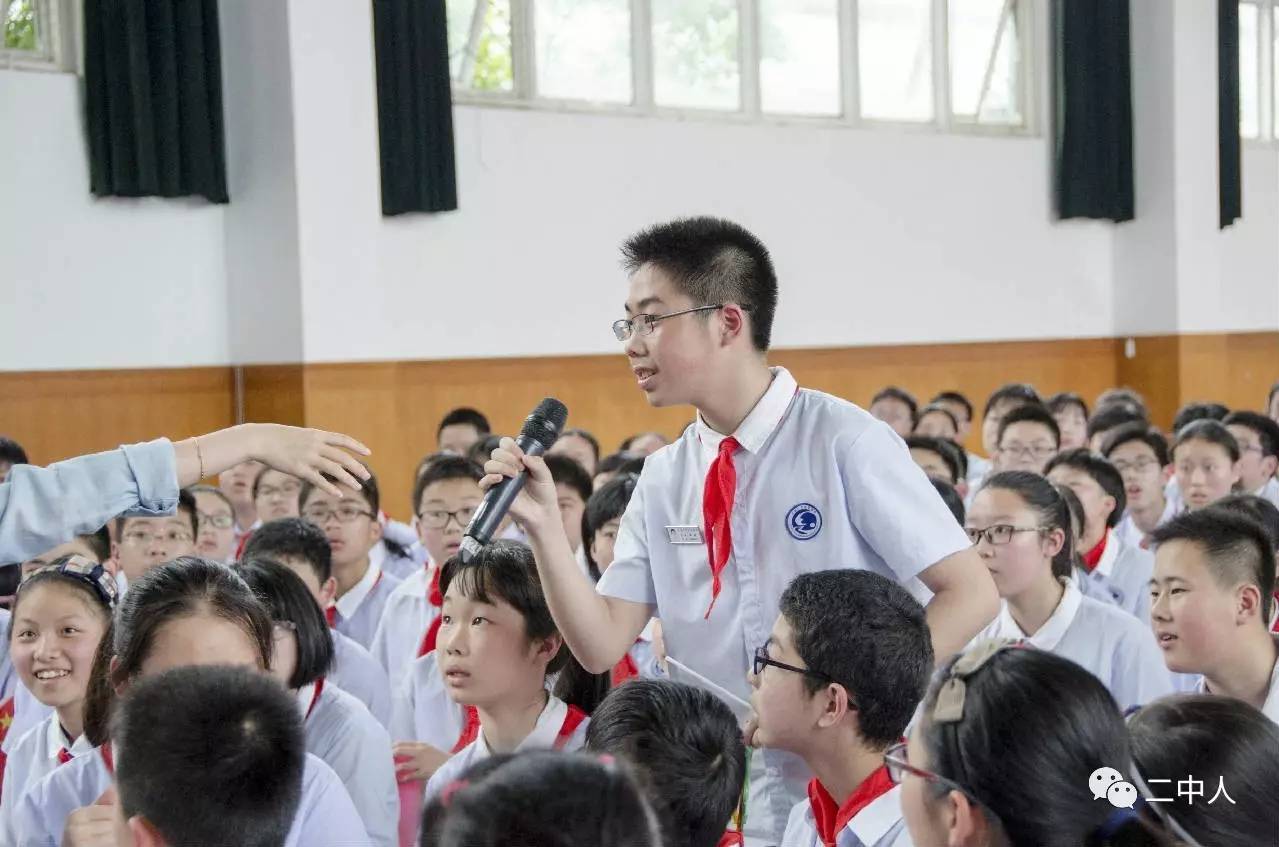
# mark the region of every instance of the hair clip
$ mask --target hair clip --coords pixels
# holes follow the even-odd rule
[[[118,590],[115,580],[102,564],[79,554],[71,554],[66,560],[52,569],[58,573],[86,583],[110,609],[114,609],[118,599]]]
[[[1024,641],[1007,639],[985,639],[966,652],[951,665],[947,673],[947,677],[939,690],[932,715],[933,723],[950,723],[962,720],[966,696],[966,679],[974,675],[996,655],[1008,649],[1021,648],[1025,646]]]

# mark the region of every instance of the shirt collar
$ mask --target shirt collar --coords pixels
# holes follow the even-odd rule
[[[48,728],[46,734],[46,750],[49,760],[56,760],[60,751],[65,749],[73,758],[94,749],[83,732],[73,743],[68,744],[65,734],[55,712],[48,720]]]
[[[370,557],[370,563],[363,578],[341,597],[337,599],[335,604],[339,612],[345,620],[350,620],[356,613],[364,601],[377,583],[381,575],[381,566]]]
[[[998,637],[1024,640],[1040,650],[1051,651],[1056,648],[1075,617],[1082,602],[1082,593],[1073,582],[1065,579],[1063,596],[1056,608],[1042,627],[1033,635],[1026,635],[1013,618],[1006,600],[1002,601],[1000,615],[998,621]]]
[[[852,831],[862,844],[875,844],[902,818],[899,796],[900,787],[892,782],[886,767],[880,767],[858,785],[842,805],[837,806],[835,800],[816,777],[810,781],[808,788],[810,807],[819,837],[825,846],[837,844],[839,832],[846,828]]]
[[[310,683],[297,690],[295,696],[299,709],[301,715],[304,720],[307,718],[312,705],[315,692],[315,683]]]
[[[1277,660],[1272,672],[1267,696],[1263,703],[1261,712],[1273,722],[1279,723],[1279,660]],[[1208,688],[1206,677],[1201,676],[1196,685],[1196,693],[1213,694]],[[1272,635],[1278,647],[1279,645],[1279,635]]]
[[[784,367],[770,368],[773,378],[768,389],[732,434],[746,451],[755,454],[759,452],[780,423],[798,390],[798,386],[794,378]],[[726,436],[713,430],[698,413],[695,429],[699,441],[712,455],[718,451],[719,444]]]
[[[548,700],[533,729],[516,747],[514,751],[530,750],[553,749],[568,712],[567,704],[552,695],[548,695]],[[492,755],[481,727],[476,740],[478,747],[484,757]]]
[[[1107,529],[1104,538],[1104,546],[1102,554],[1093,572],[1107,577],[1111,575],[1120,552],[1120,542],[1116,534],[1112,530]]]

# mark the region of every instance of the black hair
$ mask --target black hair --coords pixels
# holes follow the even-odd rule
[[[1170,459],[1167,438],[1157,429],[1144,422],[1138,422],[1123,425],[1113,430],[1106,438],[1102,446],[1102,454],[1108,459],[1118,447],[1131,442],[1139,441],[1147,445],[1154,453],[1160,468],[1167,467]]]
[[[575,428],[564,430],[559,437],[560,439],[570,436],[574,436],[585,440],[591,447],[596,463],[600,460],[600,445],[598,439],[591,433],[585,429]]]
[[[630,474],[616,476],[590,496],[582,516],[582,549],[590,575],[597,583],[601,576],[601,571],[590,550],[597,532],[611,520],[620,519],[624,513],[638,482],[638,477]]]
[[[222,500],[225,505],[231,510],[234,518],[235,509],[234,505],[226,493],[216,486],[204,484],[191,486],[186,490],[190,491],[193,497],[198,494],[210,494],[215,496]]]
[[[171,844],[233,844],[248,847],[276,847],[284,843],[301,800],[306,744],[297,703],[272,679],[244,668],[217,666],[180,667],[138,682],[124,697],[110,733],[116,739],[115,780],[124,817],[142,816]]]
[[[618,448],[618,452],[623,453],[628,453],[632,448],[635,441],[647,435],[655,435],[662,439],[667,445],[671,441],[662,433],[654,431],[648,431],[629,436],[622,441]]]
[[[956,454],[963,451],[958,451],[949,446],[952,443],[940,438],[924,436],[911,436],[905,439],[908,449],[917,449],[933,453],[940,457],[951,473],[953,481],[957,483],[965,479],[965,474],[960,465],[960,460]]]
[[[630,237],[622,247],[623,265],[628,274],[635,274],[642,266],[651,264],[665,273],[678,291],[688,296],[696,306],[736,303],[750,316],[751,337],[755,350],[768,351],[778,295],[778,281],[768,250],[758,238],[739,225],[724,219],[703,216],[679,219],[650,227]]]
[[[414,483],[411,506],[414,516],[419,513],[421,498],[426,488],[435,483],[455,479],[468,479],[478,483],[484,476],[483,469],[469,458],[441,454],[434,458],[424,467]]]
[[[369,475],[367,479],[360,480],[358,476],[354,477],[359,484],[358,493],[365,499],[376,521],[380,511],[380,494],[376,475],[366,465]],[[299,509],[302,509],[313,492],[320,489],[311,481],[305,480],[299,492]],[[323,478],[330,483],[339,484],[337,478],[324,472]]]
[[[1251,494],[1233,494],[1212,503],[1213,507],[1229,510],[1252,519],[1262,526],[1269,537],[1277,553],[1279,553],[1279,508],[1265,498]]]
[[[1053,437],[1056,447],[1060,445],[1060,428],[1055,418],[1047,409],[1040,405],[1029,404],[1021,406],[1012,410],[1000,420],[996,444],[1001,444],[1005,433],[1009,427],[1016,423],[1027,422],[1040,424],[1049,430]]]
[[[626,463],[634,460],[634,457],[624,452],[617,452],[603,457],[598,461],[596,469],[596,475],[604,473],[617,473],[622,466]]]
[[[913,426],[917,420],[918,412],[918,404],[916,398],[909,392],[897,386],[887,386],[878,391],[872,399],[871,406],[882,400],[889,399],[898,401],[906,405],[909,409]]]
[[[949,409],[942,405],[934,403],[933,402],[921,409],[915,417],[915,426],[918,427],[924,417],[930,414],[942,414],[951,422],[957,435],[960,427],[958,420],[955,416]]]
[[[28,456],[23,447],[16,441],[10,438],[4,436],[0,436],[0,463],[7,463],[11,465],[29,464]]]
[[[1014,402],[1019,406],[1028,404],[1042,406],[1043,402],[1040,396],[1033,386],[1026,383],[1008,383],[995,390],[988,398],[983,411],[983,417],[988,416],[996,405],[1007,402]]]
[[[974,410],[972,403],[963,393],[952,390],[940,392],[930,400],[930,405],[945,402],[955,403],[961,406],[965,409],[968,421],[972,421]]]
[[[1045,403],[1048,410],[1055,415],[1060,413],[1072,406],[1078,408],[1082,413],[1085,421],[1089,418],[1090,412],[1087,402],[1078,394],[1074,392],[1060,392],[1051,396]]]
[[[443,417],[437,427],[437,440],[445,428],[452,425],[470,425],[474,427],[480,436],[487,436],[491,431],[489,421],[482,413],[475,409],[467,407],[460,407],[452,410]]]
[[[173,620],[206,612],[237,625],[256,646],[264,669],[270,666],[273,642],[271,619],[266,609],[241,578],[224,564],[188,555],[151,569],[129,586],[129,590],[120,601],[111,628],[101,642],[95,656],[85,700],[84,735],[97,747],[109,740],[109,725],[115,699],[115,688],[136,676],[151,650],[157,632]]]
[[[591,497],[593,490],[593,484],[592,477],[577,460],[562,454],[546,454],[544,459],[555,484],[562,484],[577,492],[584,503]]]
[[[586,733],[586,749],[593,753],[611,755],[627,761],[661,824],[664,847],[715,847],[722,838],[742,794],[746,768],[746,755],[741,731],[734,713],[712,693],[669,680],[636,678],[613,690],[594,712]]]
[[[964,502],[954,485],[942,479],[930,475],[929,480],[937,491],[948,508],[955,517],[958,523],[962,528],[966,519],[966,510]]]
[[[302,580],[288,568],[270,558],[246,558],[233,568],[264,605],[274,621],[286,622],[293,625],[297,641],[297,665],[287,684],[292,689],[298,689],[315,682],[331,670],[335,658],[333,640],[324,614]]]
[[[1237,440],[1223,424],[1216,420],[1208,419],[1198,419],[1177,430],[1175,439],[1170,449],[1170,457],[1175,462],[1176,450],[1185,443],[1196,440],[1218,445],[1226,451],[1232,463],[1239,462],[1241,455]]]
[[[194,496],[189,489],[180,489],[178,493],[178,501],[174,513],[186,512],[191,526],[193,541],[198,535],[198,520],[196,503]],[[122,536],[124,527],[128,520],[139,517],[151,517],[146,515],[121,515],[116,517],[116,534],[118,539]]]
[[[1176,785],[1193,773],[1208,775],[1201,786],[1206,795],[1196,803],[1178,788],[1175,798],[1170,788],[1153,792],[1166,798],[1158,810],[1174,820],[1191,836],[1202,845],[1259,845],[1273,842],[1276,832],[1275,796],[1279,796],[1279,727],[1258,710],[1241,701],[1225,697],[1186,694],[1166,697],[1138,710],[1129,720],[1128,731],[1134,764],[1147,785],[1154,779]],[[1223,787],[1231,802],[1212,796]],[[1219,785],[1212,785],[1211,776],[1219,777]]]
[[[1090,442],[1099,433],[1103,433],[1126,425],[1139,424],[1149,426],[1149,422],[1144,415],[1133,410],[1129,407],[1121,405],[1100,406],[1089,420],[1086,427],[1086,436]]]
[[[1053,482],[1053,487],[1065,502],[1071,519],[1071,532],[1073,552],[1072,559],[1072,565],[1076,568],[1082,568],[1083,564],[1078,549],[1077,541],[1087,535],[1087,516],[1081,500],[1069,486]],[[1073,530],[1076,523],[1080,529],[1077,533]]]
[[[1043,475],[1027,471],[1005,471],[994,474],[984,483],[979,491],[992,490],[1006,490],[1018,495],[1035,514],[1041,532],[1062,531],[1064,536],[1063,546],[1053,558],[1051,566],[1053,576],[1060,578],[1070,577],[1075,561],[1075,553],[1070,508],[1055,486]]]
[[[1149,419],[1148,407],[1144,398],[1139,392],[1127,387],[1106,389],[1097,397],[1095,405],[1097,411],[1109,406],[1120,406],[1140,415],[1145,419]]]
[[[420,847],[567,847],[579,845],[607,845],[611,847],[663,847],[657,821],[625,763],[578,754],[566,754],[553,751],[532,751],[496,756],[477,762],[423,809]]]
[[[485,546],[474,558],[464,564],[458,556],[450,557],[443,566],[440,577],[440,593],[445,595],[456,579],[461,595],[491,605],[500,601],[514,608],[524,620],[526,637],[531,641],[546,639],[559,634],[544,595],[532,550],[524,544],[505,540],[496,540]],[[558,674],[553,691],[555,696],[590,713],[608,691],[610,673],[590,674],[583,669],[566,644],[562,643],[559,651],[548,663],[547,674]]]
[[[1223,421],[1231,411],[1223,404],[1211,402],[1192,402],[1184,405],[1176,412],[1173,423],[1173,433],[1178,435],[1183,428],[1191,423],[1201,420]]]
[[[276,560],[287,559],[299,559],[305,561],[311,568],[320,584],[325,583],[332,575],[331,547],[323,530],[302,518],[288,517],[265,523],[249,536],[242,553],[242,559],[264,558]]]
[[[1150,535],[1151,544],[1157,547],[1170,542],[1179,541],[1196,544],[1204,553],[1210,570],[1220,586],[1244,582],[1256,585],[1261,591],[1261,623],[1267,627],[1274,602],[1275,574],[1275,548],[1267,531],[1260,523],[1232,508],[1222,508],[1215,503],[1200,510],[1183,513],[1155,529]]]
[[[868,747],[885,749],[901,737],[925,689],[933,663],[931,636],[922,605],[894,581],[869,571],[842,569],[804,573],[794,578],[782,594],[778,608],[792,629],[796,650],[808,668],[819,672],[846,690],[851,708],[856,710],[861,738]],[[803,679],[809,694],[816,694],[830,683],[806,674]]]
[[[950,659],[928,688],[919,731],[933,772],[956,783],[997,817],[1010,844],[1042,847],[1094,847],[1101,845],[1169,844],[1135,817],[1117,824],[1113,835],[1102,834],[1118,812],[1109,802],[1097,802],[1088,787],[1090,775],[1104,764],[1126,773],[1130,759],[1125,723],[1108,689],[1094,675],[1069,659],[1030,647],[1000,650],[964,680],[961,718],[952,722],[937,722],[932,716],[939,694],[959,656]],[[938,798],[952,789],[931,782],[928,789]]]
[[[1227,427],[1234,425],[1245,427],[1253,431],[1258,437],[1263,456],[1271,456],[1279,458],[1279,424],[1267,416],[1249,411],[1235,411],[1228,415],[1222,422]]]
[[[1045,476],[1057,467],[1072,468],[1088,475],[1101,487],[1105,494],[1115,500],[1115,505],[1107,519],[1107,528],[1114,528],[1122,518],[1127,508],[1126,490],[1122,476],[1110,461],[1082,447],[1060,453],[1048,462],[1044,470]]]
[[[8,638],[12,640],[13,628],[22,598],[41,585],[60,585],[78,593],[83,601],[96,612],[101,614],[104,621],[109,624],[111,620],[115,602],[103,595],[101,590],[94,587],[88,579],[61,572],[57,569],[75,558],[75,554],[68,554],[57,558],[41,569],[31,574],[17,586],[10,607],[11,614]]]
[[[485,463],[491,458],[491,454],[500,446],[502,436],[491,434],[483,437],[473,444],[468,452],[467,457],[482,468]]]
[[[269,472],[273,472],[280,473],[288,479],[294,479],[298,481],[300,486],[303,481],[299,478],[285,472],[272,467],[268,465],[263,465],[254,477],[251,489],[251,493],[254,500],[259,496],[262,478]]]

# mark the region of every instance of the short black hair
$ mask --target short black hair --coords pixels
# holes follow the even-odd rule
[[[263,465],[254,477],[251,489],[252,498],[256,500],[259,495],[261,486],[261,481],[265,474],[269,472],[275,472],[280,473],[288,478],[297,480],[301,483],[301,479],[285,472],[272,467],[268,465]]]
[[[631,474],[622,474],[610,480],[598,490],[593,492],[587,502],[582,517],[582,550],[589,572],[597,583],[601,576],[599,567],[590,550],[597,532],[611,520],[620,519],[625,512],[638,481],[638,476]]]
[[[1054,416],[1043,406],[1034,404],[1028,404],[1016,408],[1011,411],[1000,420],[996,442],[997,447],[1002,444],[1004,435],[1009,427],[1016,423],[1027,422],[1040,424],[1049,430],[1052,435],[1056,446],[1060,446],[1060,428]]]
[[[1220,585],[1250,582],[1258,586],[1262,594],[1261,623],[1268,627],[1275,582],[1275,548],[1266,529],[1258,522],[1231,509],[1213,504],[1200,510],[1183,513],[1155,529],[1150,535],[1150,541],[1156,548],[1169,542],[1180,541],[1195,544],[1203,550],[1210,569]]]
[[[1119,405],[1110,405],[1099,408],[1089,420],[1086,427],[1086,436],[1090,441],[1099,433],[1103,433],[1127,425],[1137,424],[1150,425],[1145,417],[1127,407]]]
[[[578,428],[565,429],[558,438],[564,438],[568,436],[574,436],[585,440],[591,448],[597,464],[600,458],[600,445],[598,439],[590,432],[584,429]]]
[[[930,405],[945,402],[955,403],[961,406],[965,409],[968,421],[972,421],[974,410],[972,403],[963,393],[953,390],[948,390],[940,392],[930,400]]]
[[[443,417],[437,427],[437,440],[445,427],[453,425],[472,425],[481,436],[488,435],[491,431],[489,422],[485,415],[473,408],[467,407],[460,407],[452,410]]]
[[[249,536],[242,553],[244,560],[262,558],[275,560],[288,559],[299,559],[305,561],[312,569],[319,583],[325,583],[332,575],[332,564],[330,544],[323,530],[303,518],[287,517],[265,523]]]
[[[957,434],[961,425],[951,410],[940,404],[936,403],[931,403],[919,410],[918,414],[914,418],[917,427],[927,414],[940,414],[945,416],[953,425]]]
[[[0,436],[0,463],[9,463],[10,465],[29,464],[28,456],[23,447],[16,441],[8,437]]]
[[[633,455],[623,452],[618,452],[602,458],[596,467],[596,475],[603,473],[632,473],[638,475],[642,470],[646,457]]]
[[[1212,420],[1220,422],[1226,418],[1230,412],[1229,408],[1222,404],[1213,402],[1193,402],[1183,405],[1176,413],[1173,423],[1173,433],[1176,434],[1188,424],[1201,420]]]
[[[1267,416],[1252,411],[1235,411],[1228,415],[1222,422],[1224,426],[1238,425],[1252,430],[1257,436],[1264,456],[1273,456],[1279,459],[1279,424]]]
[[[224,666],[193,666],[177,668],[132,682],[115,717],[111,734],[117,745],[115,779],[125,819],[141,815],[171,844],[233,844],[245,847],[277,847],[285,841],[301,800],[303,773],[307,753],[302,721],[295,699],[270,677],[244,668]]]
[[[380,498],[379,487],[376,475],[366,466],[369,474],[367,479],[361,480],[358,476],[354,477],[359,484],[358,492],[367,502],[376,519],[380,512]],[[303,508],[312,493],[317,490],[317,486],[309,480],[305,480],[299,492],[299,511]],[[336,477],[323,472],[322,477],[328,482],[346,487],[339,483]]]
[[[235,572],[241,577],[267,609],[273,621],[291,624],[297,639],[297,665],[287,684],[292,689],[298,689],[315,682],[329,672],[334,660],[333,639],[323,612],[301,579],[290,568],[270,559],[246,559],[234,566]]]
[[[1046,476],[1055,468],[1062,467],[1072,468],[1086,474],[1094,480],[1106,494],[1115,500],[1115,505],[1107,519],[1107,527],[1114,528],[1122,518],[1127,508],[1126,489],[1122,476],[1109,460],[1092,452],[1088,448],[1081,447],[1060,453],[1049,461],[1043,471]]]
[[[593,484],[592,477],[578,461],[568,456],[561,454],[548,454],[543,457],[555,483],[566,485],[578,493],[585,504],[590,498],[593,491]]]
[[[665,273],[679,291],[688,296],[696,306],[736,303],[749,315],[752,341],[758,351],[768,351],[778,296],[778,281],[768,250],[758,238],[739,225],[728,220],[704,216],[679,219],[650,227],[630,237],[622,247],[623,266],[629,275],[650,263]]]
[[[1212,506],[1233,511],[1254,520],[1263,527],[1276,550],[1279,554],[1279,508],[1266,498],[1251,494],[1233,494],[1214,502]]]
[[[869,747],[886,748],[901,737],[925,689],[934,662],[930,634],[922,605],[895,582],[870,571],[842,569],[804,573],[793,579],[781,596],[779,610],[793,631],[796,649],[808,668],[819,672],[845,688],[856,707],[861,736]],[[825,681],[805,675],[805,686],[812,695],[826,686]]]
[[[594,712],[586,734],[586,749],[590,752],[615,756],[630,763],[661,824],[664,847],[715,847],[723,836],[741,796],[746,771],[745,748],[737,721],[729,707],[711,693],[669,680],[635,678],[614,689]]]
[[[1007,402],[1014,402],[1020,405],[1032,404],[1042,406],[1043,402],[1040,396],[1034,387],[1026,383],[1008,383],[995,390],[988,398],[983,411],[983,417],[988,416],[996,405]]]
[[[413,488],[411,507],[414,515],[418,514],[422,496],[426,488],[435,483],[455,479],[468,479],[478,483],[484,476],[483,468],[468,458],[444,454],[439,454],[425,465],[415,481]]]
[[[185,512],[188,517],[191,527],[193,540],[199,535],[196,501],[189,489],[179,489],[178,500],[174,514]],[[116,533],[117,537],[121,536],[126,522],[131,518],[150,517],[147,515],[132,514],[128,515],[121,515],[116,517]]]
[[[948,508],[955,517],[958,523],[962,528],[966,519],[966,507],[955,486],[946,481],[939,478],[930,476],[929,480],[935,488]]]
[[[1072,406],[1078,408],[1082,413],[1085,420],[1090,416],[1090,410],[1088,404],[1080,395],[1074,392],[1060,392],[1049,397],[1045,405],[1052,414],[1058,414]]]
[[[911,436],[905,439],[908,449],[918,449],[934,453],[941,458],[951,472],[953,481],[957,483],[965,479],[966,474],[960,463],[957,453],[962,452],[953,448],[953,443],[941,438],[922,436]]]
[[[110,533],[105,525],[94,532],[75,536],[79,541],[89,548],[99,563],[107,562],[111,557],[111,544]]]
[[[904,404],[909,408],[913,424],[917,420],[918,410],[918,404],[916,398],[909,392],[897,386],[890,385],[879,390],[873,397],[871,403],[872,407],[878,401],[888,399],[895,400]]]
[[[1140,415],[1144,418],[1149,419],[1149,411],[1145,400],[1139,392],[1127,387],[1119,387],[1105,390],[1097,397],[1095,405],[1097,411],[1107,407],[1120,406]]]
[[[502,435],[490,434],[482,437],[472,445],[466,457],[481,467],[490,459],[491,455],[500,445]]]
[[[1240,461],[1241,453],[1237,441],[1224,424],[1212,419],[1198,419],[1177,430],[1175,439],[1170,449],[1170,457],[1174,462],[1177,449],[1189,441],[1202,441],[1217,445],[1227,452],[1232,463]]]
[[[1161,469],[1169,464],[1169,447],[1166,437],[1156,428],[1143,421],[1120,426],[1108,435],[1102,446],[1102,454],[1108,459],[1117,448],[1127,443],[1139,441],[1147,445],[1154,453]]]

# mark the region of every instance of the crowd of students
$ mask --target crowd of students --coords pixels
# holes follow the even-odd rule
[[[1005,384],[977,410],[962,392],[944,391],[923,406],[901,386],[879,391],[866,408],[798,387],[789,373],[763,364],[777,291],[766,250],[728,222],[694,219],[653,228],[628,242],[628,316],[614,327],[650,403],[691,403],[698,417],[673,443],[657,432],[636,435],[607,456],[588,429],[566,430],[545,458],[526,456],[473,408],[449,412],[414,477],[408,524],[391,519],[375,475],[303,478],[254,459],[235,463],[212,485],[182,488],[168,514],[128,513],[14,566],[0,659],[0,843],[18,847],[162,845],[635,845],[641,847],[952,845],[1264,845],[1279,839],[1279,619],[1275,580],[1279,525],[1279,384],[1260,413],[1201,402],[1179,410],[1170,433],[1155,427],[1139,394],[1118,388],[1095,400]],[[458,555],[464,530],[491,485],[522,470],[530,479],[495,541],[464,562]],[[0,439],[0,475],[27,462],[16,443]],[[704,316],[658,332],[659,321],[695,311]],[[984,457],[961,446],[978,425]]]

